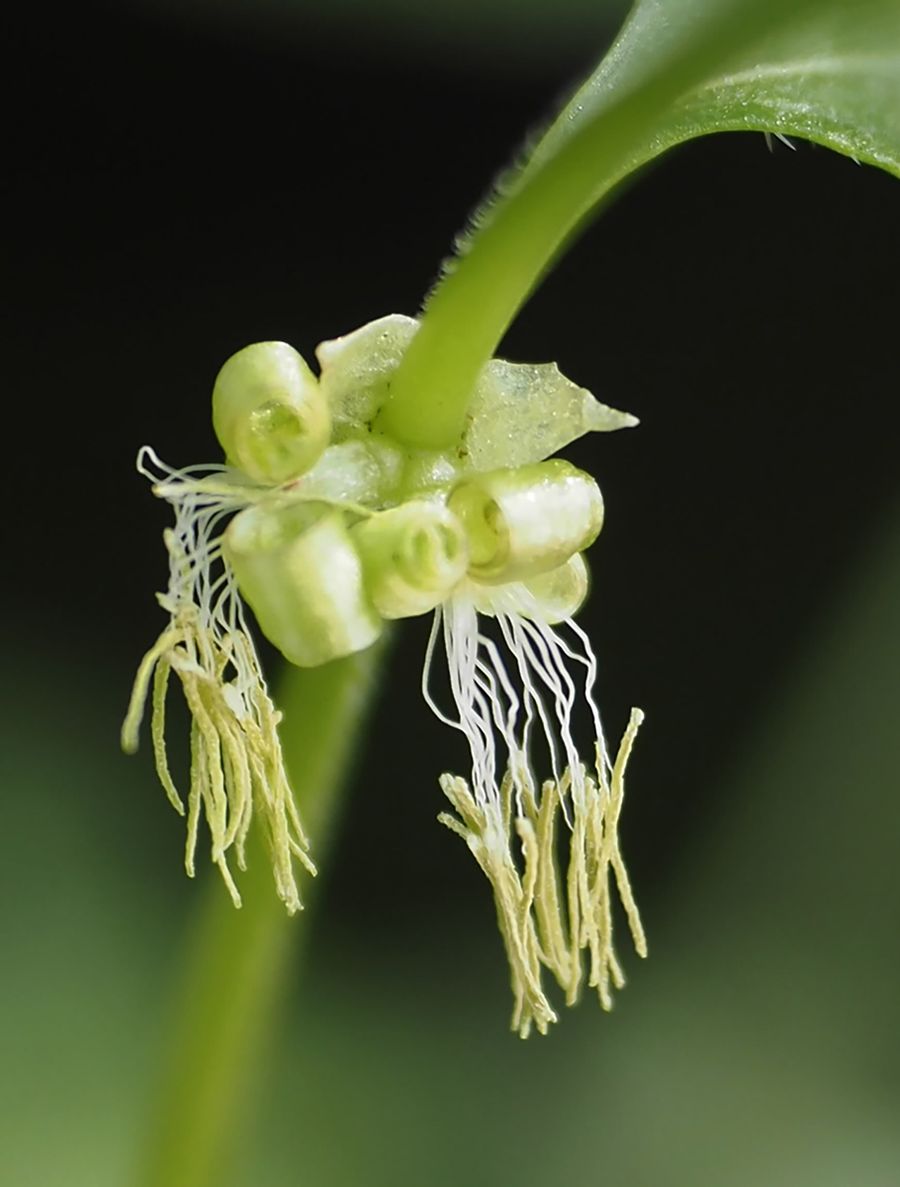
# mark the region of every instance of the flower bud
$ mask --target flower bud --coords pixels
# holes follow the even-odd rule
[[[248,346],[230,357],[222,367],[215,382],[212,400],[214,430],[228,460],[255,481],[269,485],[278,485],[302,474],[314,464],[329,443],[331,420],[327,401],[315,377],[301,356],[290,345],[279,342],[263,342]]]
[[[493,585],[527,579],[556,568],[592,543],[603,525],[603,499],[594,478],[563,460],[554,459],[540,463],[479,474],[458,484],[450,494],[447,506],[463,522],[470,553],[469,575],[476,581]]]
[[[393,619],[426,613],[444,601],[466,574],[468,558],[465,536],[459,520],[439,501],[413,500],[359,522],[350,532],[362,560],[366,587],[373,604],[383,617]]]
[[[223,548],[241,593],[253,609],[262,631],[290,662],[302,667],[313,667],[371,646],[381,632],[381,622],[371,606],[364,590],[362,566],[341,512],[332,508],[323,510],[321,504],[296,504],[276,507],[259,505],[246,508],[231,522],[223,538]]]

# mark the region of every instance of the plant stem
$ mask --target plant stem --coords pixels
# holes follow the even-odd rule
[[[271,1036],[276,1028],[297,946],[308,934],[308,910],[291,919],[276,895],[267,856],[258,840],[248,853],[248,868],[239,881],[244,906],[236,911],[218,878],[210,876],[186,940],[187,948],[171,1018],[155,1116],[135,1179],[136,1187],[218,1187],[227,1154],[241,1130]],[[355,754],[384,648],[378,647],[316,669],[286,668],[276,699],[284,714],[283,745],[299,807],[320,864],[326,859],[338,814],[340,789]]]
[[[477,377],[498,346],[514,316],[563,248],[571,245],[601,201],[625,176],[673,144],[653,135],[663,113],[688,92],[777,25],[797,22],[818,0],[794,0],[790,6],[774,0],[725,0],[672,34],[672,44],[654,48],[646,34],[644,15],[656,34],[661,30],[649,4],[638,5],[609,56],[610,67],[595,75],[543,137],[512,181],[504,181],[491,203],[477,215],[460,256],[452,262],[428,300],[420,328],[398,368],[378,425],[397,439],[418,448],[448,449],[458,442]],[[630,75],[635,57],[648,64]]]

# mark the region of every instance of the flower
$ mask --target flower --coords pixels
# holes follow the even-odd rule
[[[370,646],[387,620],[435,612],[422,678],[425,699],[440,719],[466,736],[472,759],[468,778],[444,774],[439,783],[454,812],[438,818],[465,841],[490,882],[511,972],[514,1000],[513,1028],[524,1036],[557,1020],[541,982],[548,970],[573,1004],[586,977],[607,1010],[624,978],[612,941],[613,896],[619,894],[637,951],[645,955],[646,944],[617,839],[625,769],[643,714],[634,709],[614,759],[607,748],[594,693],[597,665],[589,640],[574,618],[589,589],[585,552],[601,530],[605,507],[594,478],[551,454],[585,432],[628,427],[635,418],[604,406],[550,365],[534,366],[491,360],[478,380],[465,430],[453,449],[441,452],[412,451],[375,428],[392,375],[419,325],[394,314],[319,347],[320,378],[284,343],[256,343],[228,359],[213,387],[213,423],[227,463],[172,471],[145,446],[137,465],[176,511],[176,525],[163,536],[169,553],[169,585],[160,600],[170,622],[139,668],[123,733],[124,749],[133,751],[152,680],[151,733],[159,778],[176,810],[185,810],[170,773],[164,736],[166,692],[171,674],[179,679],[192,719],[186,867],[192,875],[200,812],[205,813],[216,863],[237,906],[241,899],[227,860],[232,850],[243,869],[247,832],[255,815],[263,817],[278,892],[291,913],[300,907],[293,859],[315,873],[288,780],[278,735],[279,714],[268,693],[240,599],[250,604],[262,632],[294,664],[311,667]],[[445,712],[433,690],[440,640],[454,708]],[[582,758],[574,737],[586,725],[594,737],[589,755]]]

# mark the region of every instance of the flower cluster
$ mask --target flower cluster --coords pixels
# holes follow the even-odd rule
[[[243,869],[247,831],[255,814],[262,816],[279,894],[291,913],[300,907],[293,859],[315,873],[285,770],[277,729],[280,716],[267,691],[241,601],[248,603],[266,637],[297,666],[315,666],[371,646],[389,620],[435,612],[422,681],[425,698],[439,718],[465,734],[473,761],[468,779],[445,774],[439,782],[454,811],[439,818],[464,839],[492,886],[516,999],[512,1026],[523,1036],[556,1020],[541,981],[547,968],[574,1003],[585,975],[606,1009],[624,978],[612,942],[613,896],[621,898],[638,953],[645,954],[645,941],[617,842],[625,767],[642,714],[635,709],[615,757],[608,751],[593,693],[597,666],[588,638],[573,619],[589,589],[584,551],[603,527],[603,500],[593,477],[551,454],[588,431],[627,428],[635,418],[601,404],[550,366],[490,361],[479,378],[465,429],[452,449],[439,452],[410,449],[378,429],[392,376],[419,325],[393,314],[318,348],[319,376],[287,344],[260,342],[227,360],[213,387],[213,424],[227,463],[172,471],[145,447],[137,465],[175,510],[176,526],[164,534],[170,562],[169,589],[158,597],[170,622],[139,668],[122,738],[126,750],[135,750],[146,699],[152,690],[151,731],[158,774],[174,807],[186,811],[170,773],[165,740],[166,691],[172,674],[180,681],[192,720],[186,866],[192,874],[201,808],[209,827],[213,854],[237,906],[241,899],[228,863],[231,852]],[[442,709],[431,688],[439,641],[443,642],[453,710]],[[574,738],[579,710],[592,727],[590,759],[581,759]]]

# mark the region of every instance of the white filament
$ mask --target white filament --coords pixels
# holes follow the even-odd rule
[[[163,534],[169,556],[169,587],[158,599],[170,616],[169,624],[139,665],[121,734],[125,751],[135,751],[146,702],[152,700],[151,733],[157,771],[172,805],[187,818],[186,871],[193,875],[200,814],[204,813],[212,844],[212,855],[237,906],[241,898],[229,866],[229,852],[234,851],[240,869],[246,868],[245,842],[254,813],[261,813],[277,891],[290,913],[302,907],[292,865],[295,857],[314,875],[307,842],[292,796],[278,732],[280,714],[270,699],[233,575],[222,551],[222,532],[226,520],[236,511],[266,495],[264,489],[247,484],[238,473],[218,464],[175,470],[165,464],[146,446],[138,454],[137,469],[154,483],[153,491],[175,509],[175,525]],[[192,718],[190,780],[187,808],[173,781],[168,762],[165,733],[167,688],[173,672],[180,682]]]
[[[613,945],[611,903],[615,887],[624,908],[637,952],[646,955],[646,942],[619,848],[617,829],[623,793],[625,767],[643,714],[633,709],[614,763],[610,763],[594,694],[597,665],[588,637],[571,618],[555,626],[541,618],[539,603],[519,584],[488,588],[468,581],[436,613],[423,669],[423,690],[428,703],[441,720],[462,732],[468,741],[472,762],[469,780],[445,774],[440,783],[456,814],[442,813],[439,819],[465,841],[490,882],[509,963],[514,1001],[512,1026],[525,1038],[534,1024],[542,1033],[557,1017],[542,988],[542,968],[551,972],[572,1005],[577,999],[585,972],[581,952],[587,952],[588,984],[596,989],[603,1009],[612,1007],[612,990],[625,982]],[[437,640],[443,636],[455,717],[438,706],[428,689]],[[590,764],[580,759],[574,736],[579,712],[593,724],[594,744]],[[557,812],[568,829],[568,860],[558,866]],[[479,612],[496,620],[501,646],[479,628]],[[532,772],[539,763],[549,764],[551,779],[537,780]]]
[[[243,483],[232,468],[221,464],[193,465],[177,471],[163,462],[148,445],[139,450],[136,468],[153,483],[154,494],[168,502],[175,510],[175,524],[163,535],[169,556],[169,578],[167,591],[158,599],[175,621],[187,614],[196,616],[197,630],[189,635],[190,658],[208,675],[221,681],[222,673],[216,670],[216,660],[227,654],[234,676],[229,685],[229,695],[239,716],[253,713],[254,692],[262,682],[261,671],[245,618],[244,608],[232,573],[222,553],[222,537],[225,523],[231,515],[254,501],[255,488]],[[243,636],[249,646],[234,646],[237,635]]]
[[[587,635],[571,619],[554,628],[535,617],[524,618],[515,607],[521,604],[521,593],[511,600],[500,586],[493,600],[493,615],[509,657],[504,657],[496,642],[481,631],[475,604],[486,607],[486,586],[478,587],[477,594],[463,586],[448,603],[436,611],[423,669],[423,694],[437,718],[463,733],[468,742],[472,760],[471,787],[475,799],[499,829],[502,822],[501,782],[508,771],[518,800],[526,789],[536,793],[531,763],[538,757],[548,762],[553,782],[559,785],[566,774],[571,781],[574,803],[580,807],[584,796],[585,769],[574,738],[575,718],[580,702],[587,708],[604,767],[608,767],[606,746],[593,690],[598,667]],[[436,643],[442,633],[455,715],[451,716],[438,706],[430,690]],[[568,668],[571,663],[585,671],[580,689]],[[569,824],[567,806],[562,804]]]

